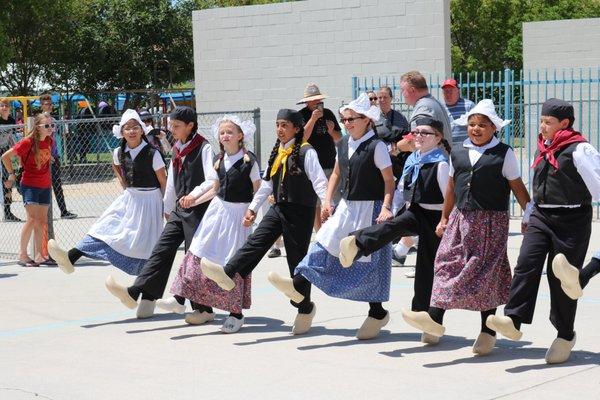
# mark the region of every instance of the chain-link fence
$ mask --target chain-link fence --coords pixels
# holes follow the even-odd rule
[[[70,248],[83,238],[92,225],[110,204],[121,194],[122,190],[112,170],[113,158],[113,151],[119,144],[119,140],[112,135],[112,126],[120,121],[120,117],[65,120],[56,121],[57,125],[54,136],[58,155],[52,164],[53,200],[49,214],[48,236],[56,238],[64,249]],[[26,215],[21,196],[16,188],[5,189],[2,202],[4,213],[0,222],[0,258],[12,260],[18,258],[20,234]],[[254,110],[206,113],[198,113],[199,132],[208,139],[215,153],[219,150],[218,141],[212,131],[212,125],[222,114],[236,114],[243,120],[252,119],[257,127],[253,142],[248,143],[248,148],[260,156],[260,109]],[[24,136],[24,125],[0,125],[0,145],[2,153]],[[154,127],[167,127],[167,115],[154,115]],[[174,140],[167,131],[166,139],[172,144]],[[6,172],[3,167],[2,183],[6,181]],[[167,166],[170,161],[171,153],[166,154]],[[18,167],[18,160],[13,160],[14,167]]]

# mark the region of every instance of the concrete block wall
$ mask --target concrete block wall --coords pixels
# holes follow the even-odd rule
[[[415,69],[427,73],[450,74],[449,0],[307,0],[285,3],[202,10],[193,12],[194,56],[197,109],[209,112],[261,108],[262,158],[263,164],[275,140],[273,132],[275,114],[279,108],[302,108],[294,104],[300,99],[307,83],[314,82],[330,97],[325,104],[336,113],[342,101],[350,101],[352,94],[352,76],[400,75],[404,72]]]
[[[523,58],[525,70],[536,69],[586,68],[590,67],[597,68],[600,64],[600,22],[600,18],[550,21],[523,23]]]
[[[598,147],[600,143],[600,92],[599,88],[600,66],[600,18],[532,22],[523,24],[523,55],[525,79],[536,82],[525,91],[525,111],[526,125],[531,132],[537,132],[539,124],[539,116],[541,105],[547,98],[556,97],[569,101],[573,104],[575,112],[575,129],[580,130],[592,144]],[[536,150],[533,140],[530,146],[532,151]]]

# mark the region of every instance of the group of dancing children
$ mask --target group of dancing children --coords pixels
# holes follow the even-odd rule
[[[393,242],[407,236],[419,236],[412,306],[401,313],[405,321],[422,332],[421,342],[435,346],[444,334],[443,318],[447,309],[477,310],[481,315],[481,327],[472,351],[479,356],[489,354],[495,346],[497,332],[512,340],[521,339],[521,324],[531,324],[545,259],[551,298],[550,320],[558,332],[545,357],[549,364],[566,362],[577,339],[574,328],[577,300],[592,277],[600,271],[600,252],[582,269],[591,234],[592,202],[600,200],[600,154],[574,127],[574,108],[564,100],[550,99],[543,104],[535,161],[533,165],[532,200],[521,178],[519,162],[512,148],[497,139],[497,133],[510,122],[499,117],[491,100],[483,100],[456,122],[467,126],[468,139],[451,149],[443,134],[443,123],[425,115],[417,119],[410,135],[416,149],[407,159],[400,178],[395,183],[389,152],[373,127],[382,113],[364,94],[340,109],[340,119],[348,133],[337,144],[336,164],[328,181],[315,151],[306,141],[301,113],[286,108],[277,112],[275,143],[262,178],[256,156],[245,147],[257,127],[233,114],[220,117],[212,127],[220,149],[215,156],[208,141],[198,132],[196,113],[189,107],[177,107],[170,115],[170,126],[176,142],[168,172],[160,152],[148,143],[144,124],[134,110],[127,110],[113,130],[122,143],[114,152],[113,169],[124,191],[101,216],[75,248],[65,251],[52,239],[47,248],[63,272],[70,273],[81,256],[106,260],[126,273],[137,276],[131,287],[123,286],[109,275],[105,287],[140,318],[152,317],[155,307],[184,315],[187,299],[193,311],[185,316],[186,323],[201,325],[215,319],[214,308],[230,312],[220,330],[225,333],[236,333],[244,324],[243,310],[251,306],[251,274],[274,243],[283,236],[290,276],[270,272],[267,279],[298,309],[291,331],[296,336],[310,331],[318,307],[311,299],[312,285],[332,297],[368,303],[368,314],[355,336],[362,340],[376,338],[391,316],[382,304],[389,300]],[[507,252],[509,225],[509,199],[512,192],[523,211],[523,242],[512,278]],[[172,297],[162,299],[178,247],[184,242],[185,255],[170,290]],[[313,222],[319,200],[323,224],[311,245]],[[258,210],[267,198],[271,204],[251,234]],[[496,315],[496,308],[504,304],[504,316]],[[342,193],[338,204],[332,203],[336,193]]]

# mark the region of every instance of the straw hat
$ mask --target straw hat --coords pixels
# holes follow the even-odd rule
[[[311,101],[316,100],[320,100],[330,97],[326,95],[321,93],[318,87],[315,83],[309,83],[305,89],[304,92],[304,97],[296,103],[298,104],[302,104]]]

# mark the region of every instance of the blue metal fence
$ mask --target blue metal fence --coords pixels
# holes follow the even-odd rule
[[[571,102],[575,109],[576,118],[574,126],[598,149],[600,144],[600,67],[571,69],[514,71],[509,69],[502,71],[455,73],[450,76],[458,81],[461,91],[461,96],[476,102],[487,97],[493,100],[500,115],[513,121],[501,133],[501,139],[512,146],[521,162],[523,180],[530,186],[532,175],[530,167],[536,149],[541,105],[547,98],[556,97]],[[412,108],[403,101],[400,86],[400,80],[399,76],[363,77],[352,77],[352,93],[354,99],[363,91],[376,90],[385,84],[394,91],[394,107],[408,116]],[[432,95],[443,101],[441,84],[448,77],[441,74],[426,75]],[[513,203],[511,215],[520,215],[520,208]],[[600,219],[600,204],[595,204],[595,217]]]

